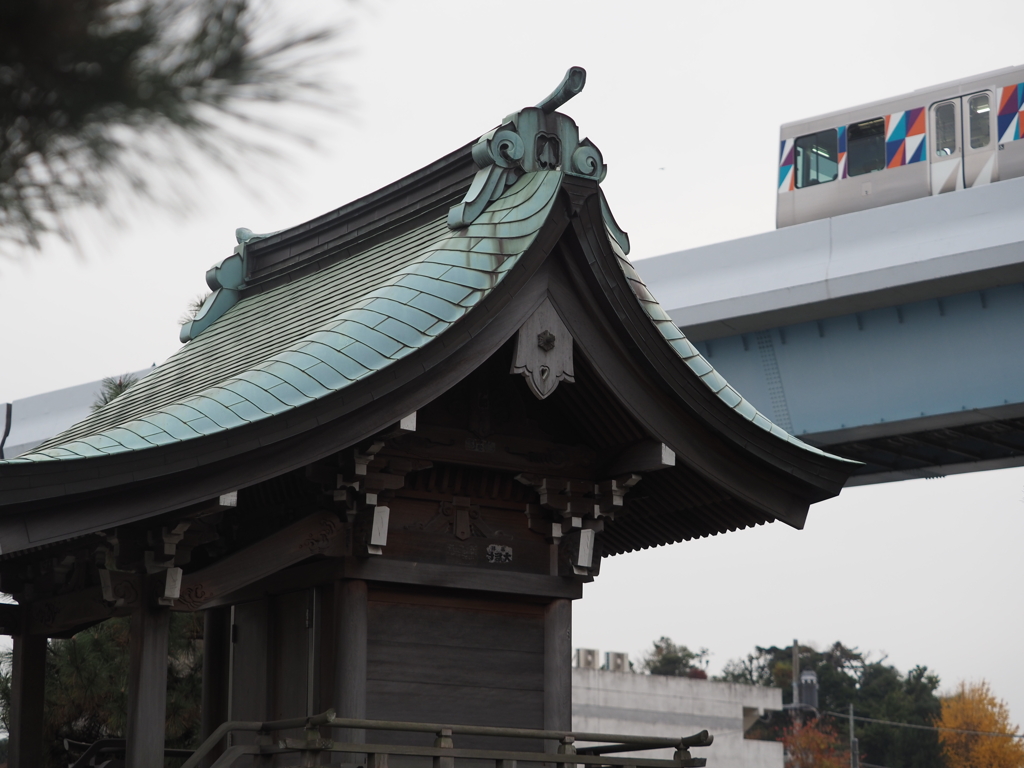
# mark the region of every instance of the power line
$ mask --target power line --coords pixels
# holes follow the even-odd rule
[[[881,724],[899,727],[940,732],[948,732],[977,735],[995,736],[1013,738],[1024,738],[1024,734],[1015,734],[996,732],[989,732],[930,726],[896,722],[859,716],[854,716],[827,711],[822,711],[821,714],[847,719],[851,717],[855,720],[877,724]]]

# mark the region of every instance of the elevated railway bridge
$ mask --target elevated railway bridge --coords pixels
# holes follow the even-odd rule
[[[921,198],[790,226],[758,235],[636,261],[636,269],[678,325],[725,378],[774,422],[810,443],[865,463],[850,483],[864,484],[1024,465],[1024,359],[1021,337],[1024,326],[1024,177],[936,196]],[[12,458],[87,416],[100,385],[96,382],[0,405],[0,432],[5,458]]]
[[[1024,465],[1024,177],[790,226],[762,234],[637,261],[635,267],[674,320],[728,382],[777,423],[807,442],[865,463],[849,484],[866,484]]]
[[[865,463],[850,484],[874,483],[1024,465],[1024,350],[1024,177],[935,197],[927,197],[791,226],[758,235],[636,261],[637,270],[680,327],[724,377],[768,417],[808,442]],[[16,401],[0,413],[7,429],[6,458],[11,458],[85,417],[99,387],[98,382]]]

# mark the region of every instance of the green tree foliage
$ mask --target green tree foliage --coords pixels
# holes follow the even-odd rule
[[[189,301],[184,312],[179,319],[178,324],[183,325],[195,319],[204,303],[213,293],[208,291],[203,293],[198,294]]]
[[[653,643],[653,648],[645,654],[641,665],[643,670],[651,674],[660,675],[706,679],[709,651],[705,647],[695,652],[684,645],[676,645],[669,637],[662,637]]]
[[[119,376],[104,378],[101,383],[101,389],[91,407],[91,411],[96,411],[119,396],[139,380],[132,374],[126,373]]]
[[[857,650],[837,642],[821,652],[803,646],[799,648],[800,668],[815,670],[819,681],[819,711],[845,714],[852,702],[857,715],[876,719],[932,726],[941,713],[941,703],[936,694],[940,678],[925,667],[919,666],[904,674],[882,660],[872,661]],[[897,728],[880,724],[858,723],[856,729],[862,759],[866,762],[891,768],[934,768],[943,764],[938,737],[935,732]],[[721,681],[782,687],[784,704],[792,703],[792,648],[758,647],[744,659],[733,660],[724,665]],[[749,735],[770,739],[781,739],[789,719],[778,716],[770,723],[758,725]],[[832,718],[837,726],[845,729],[845,722],[824,714],[822,719]]]
[[[249,104],[283,102],[311,104],[323,88],[309,67],[331,35],[327,31],[276,34],[267,31],[268,23],[244,0],[9,0],[0,5],[0,239],[39,249],[41,233],[53,232],[70,237],[62,213],[78,204],[104,205],[112,179],[127,181],[134,193],[148,190],[147,179],[161,159],[165,168],[180,167],[184,143],[201,149],[208,158],[224,162],[231,156],[229,150],[252,148],[251,131],[227,130],[225,125],[273,127],[268,121],[255,119]]]
[[[70,638],[49,640],[47,651],[44,733],[49,767],[62,767],[71,762],[64,748],[64,739],[87,744],[101,738],[124,738],[127,718],[127,685],[129,665],[129,618],[113,618],[82,631]],[[166,729],[168,747],[193,747],[197,745],[200,731],[202,651],[202,617],[198,614],[174,612],[171,616],[168,662],[168,691]],[[8,651],[0,660],[0,720],[6,729],[9,720],[11,660]]]

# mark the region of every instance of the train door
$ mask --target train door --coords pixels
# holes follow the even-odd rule
[[[964,186],[968,188],[987,184],[997,180],[997,122],[994,118],[995,112],[995,99],[991,91],[985,91],[961,97],[963,130],[964,174]]]
[[[933,104],[930,110],[931,134],[930,168],[931,190],[933,195],[986,184],[997,180],[995,122],[992,118],[994,100],[991,92],[986,91],[966,96],[949,99]]]

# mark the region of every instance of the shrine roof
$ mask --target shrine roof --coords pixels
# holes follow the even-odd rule
[[[5,551],[182,508],[322,459],[390,428],[464,379],[515,335],[546,296],[562,307],[575,344],[651,439],[671,448],[699,477],[708,478],[742,507],[758,510],[751,521],[781,519],[800,527],[809,504],[836,494],[856,465],[787,435],[742,397],[688,341],[628,262],[629,238],[615,220],[600,185],[607,171],[601,152],[558,107],[582,87],[582,70],[573,69],[551,97],[506,117],[501,125],[430,165],[360,200],[282,232],[262,236],[239,228],[236,251],[206,272],[212,293],[181,331],[182,348],[119,397],[30,452],[0,464],[0,508],[12,518],[0,528],[0,543]],[[729,516],[719,516],[696,535],[732,528]],[[640,535],[626,547],[649,546],[657,537]]]
[[[524,175],[465,229],[449,230],[446,213],[323,269],[238,301],[221,317],[138,383],[83,421],[9,463],[19,463],[86,458],[135,451],[206,436],[281,414],[330,394],[375,373],[438,338],[485,297],[533,241],[554,200],[562,178],[558,171],[542,171]]]
[[[532,243],[551,208],[564,173],[552,170],[524,174],[467,227],[451,230],[447,212],[325,268],[238,301],[162,365],[96,413],[10,463],[78,459],[146,449],[205,436],[274,416],[324,397],[377,372],[442,335],[490,291]],[[777,437],[813,454],[828,455],[790,435],[761,414],[727,382],[684,336],[636,273],[615,237],[608,236],[633,291],[659,332],[706,386],[738,415]]]

